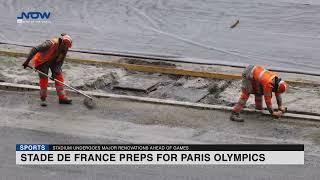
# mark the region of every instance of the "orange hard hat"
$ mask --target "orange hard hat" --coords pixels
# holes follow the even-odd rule
[[[277,93],[278,91],[278,93],[282,93],[286,91],[288,85],[287,84],[285,81],[281,80],[278,85]]]
[[[73,47],[72,46],[72,39],[69,35],[63,34],[62,38],[62,42],[69,48]]]

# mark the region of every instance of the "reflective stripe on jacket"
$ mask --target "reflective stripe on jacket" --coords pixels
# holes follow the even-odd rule
[[[251,74],[253,82],[253,89],[258,89],[258,86],[261,86],[265,100],[266,106],[267,104],[268,109],[272,109],[272,100],[271,102],[272,97],[273,79],[275,78],[276,74],[272,72],[267,70],[260,66],[253,66],[255,67],[251,70]]]

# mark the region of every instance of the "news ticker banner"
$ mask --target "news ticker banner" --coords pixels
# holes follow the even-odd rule
[[[60,165],[64,164],[73,165],[212,165],[216,164],[225,165],[255,165],[278,164],[304,164],[304,144],[228,144],[206,145],[166,144],[106,144],[108,145],[95,144],[16,144],[16,164],[23,165]]]

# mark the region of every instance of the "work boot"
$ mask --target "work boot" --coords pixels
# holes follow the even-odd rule
[[[63,98],[65,99],[59,99],[59,104],[72,104],[72,100],[67,98]]]
[[[46,107],[47,106],[46,99],[47,98],[41,98],[41,100],[40,104],[42,107]]]
[[[244,119],[240,117],[239,113],[232,112],[231,117],[230,115],[230,120],[233,121],[240,122],[244,122]]]

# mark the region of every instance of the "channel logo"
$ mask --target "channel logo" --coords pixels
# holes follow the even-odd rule
[[[17,23],[21,24],[22,23],[52,23],[49,20],[51,13],[52,12],[45,12],[31,11],[29,12],[23,12],[17,16]]]

